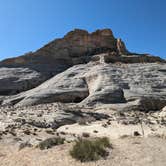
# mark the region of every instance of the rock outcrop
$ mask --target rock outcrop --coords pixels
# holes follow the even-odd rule
[[[76,103],[83,106],[94,106],[104,104],[115,104],[120,103],[124,104],[133,101],[137,104],[132,107],[141,110],[158,110],[165,106],[166,98],[166,73],[165,75],[166,67],[165,60],[157,57],[146,54],[135,54],[128,51],[124,43],[121,39],[116,39],[110,29],[98,30],[96,32],[90,33],[84,30],[77,29],[70,32],[61,39],[56,39],[35,52],[31,52],[25,55],[15,58],[8,59],[0,62],[0,95],[7,95],[5,98],[1,97],[0,100],[3,105],[11,105],[24,106],[55,102],[70,103]]]
[[[35,52],[33,53],[29,53],[25,55],[15,58],[7,59],[1,62],[0,65],[7,66],[22,66],[26,65],[43,71],[38,65],[50,65],[54,64],[55,68],[57,64],[59,65],[68,66],[86,62],[89,60],[89,56],[92,55],[108,51],[117,51],[117,41],[114,37],[112,32],[110,29],[98,30],[96,32],[90,33],[84,30],[75,29],[75,30],[70,32],[61,39],[57,39],[49,43]]]
[[[126,48],[125,44],[124,43],[119,37],[117,40],[117,50],[119,55],[126,55],[130,53]]]
[[[19,106],[35,105],[38,104],[56,102],[75,103],[79,103],[79,105],[85,106],[92,106],[104,104],[116,104],[121,103],[126,104],[131,101],[136,101],[136,109],[145,111],[150,110],[158,110],[162,109],[165,105],[166,101],[166,88],[165,84],[166,76],[165,74],[166,66],[165,64],[157,64],[153,63],[147,64],[100,64],[96,65],[93,63],[89,63],[87,64],[74,66],[50,79],[39,86],[33,89],[17,95],[9,97],[8,99],[4,100],[3,104],[15,104]],[[129,108],[135,109],[135,107],[131,107]]]
[[[0,62],[0,67],[13,68],[29,68],[29,69],[37,72],[45,78],[44,81],[74,65],[79,64],[86,63],[90,61],[92,55],[99,53],[117,51],[117,41],[113,35],[112,31],[110,29],[98,30],[96,32],[90,33],[84,30],[75,29],[67,34],[61,39],[57,39],[49,43],[35,52],[30,52],[22,56],[14,58],[7,59]],[[14,90],[12,84],[16,83],[14,81],[10,81],[11,88],[9,86],[5,89],[0,87],[0,91],[5,91],[5,94],[12,94]],[[19,92],[21,89],[26,90],[34,87],[32,82],[30,83],[31,87],[25,88],[21,87],[15,90]],[[35,85],[38,85],[42,82],[40,81]],[[18,75],[15,77],[19,77]],[[0,77],[1,79],[1,72]],[[11,69],[6,69],[9,70]]]
[[[46,79],[41,73],[34,70],[33,70],[26,68],[9,68],[4,67],[0,68],[0,95],[11,95],[19,93],[19,92],[27,90],[32,88],[35,87],[41,83]]]

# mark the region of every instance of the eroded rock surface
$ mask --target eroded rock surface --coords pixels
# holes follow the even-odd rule
[[[46,79],[42,74],[34,70],[33,70],[26,68],[9,68],[3,67],[1,68],[0,69],[0,95],[10,95],[18,93],[22,91],[25,91],[32,88],[33,87],[35,87],[41,83]]]
[[[49,80],[45,82],[36,88],[8,98],[3,101],[3,104],[11,104],[13,103],[19,106],[33,105],[38,104],[55,102],[74,103],[78,103],[85,106],[92,106],[104,104],[117,104],[119,103],[126,104],[129,102],[133,101],[137,109],[145,111],[152,110],[159,110],[165,106],[166,100],[166,75],[165,73],[166,65],[164,64],[151,63],[147,64],[110,64],[100,63],[98,64],[92,63],[82,65],[78,65],[70,68],[64,72],[55,76]],[[131,109],[135,109],[134,105]]]

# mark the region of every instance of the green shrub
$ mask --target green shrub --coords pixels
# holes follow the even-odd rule
[[[53,138],[49,138],[41,142],[36,146],[42,150],[47,149],[48,149],[52,147],[57,145],[64,144],[65,139],[64,138],[56,137],[51,137]]]
[[[109,147],[110,149],[112,147],[110,143],[109,138],[105,137],[101,138],[96,139],[96,144],[98,144],[104,147],[105,148]]]
[[[111,145],[108,138],[104,137],[105,138],[99,138],[92,140],[85,140],[81,139],[78,141],[76,143],[73,147],[71,151],[70,150],[70,155],[74,158],[82,162],[94,161],[100,159],[101,157],[105,157],[109,155],[108,154],[107,148],[111,147]]]

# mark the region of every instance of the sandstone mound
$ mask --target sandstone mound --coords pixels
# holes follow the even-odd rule
[[[166,67],[165,64],[132,64],[122,65],[102,64],[94,65],[92,62],[87,64],[74,66],[50,79],[39,86],[33,89],[14,96],[12,96],[4,100],[3,104],[15,104],[19,106],[35,105],[38,104],[56,102],[75,103],[79,103],[85,106],[91,106],[105,104],[111,104],[126,103],[133,101],[137,108],[144,110],[158,110],[165,106],[166,100],[166,91],[165,82],[162,78],[166,78],[164,71]]]

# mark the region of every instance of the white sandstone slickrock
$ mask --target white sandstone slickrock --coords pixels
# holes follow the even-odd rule
[[[78,65],[74,66],[50,79],[39,86],[33,89],[14,96],[9,97],[8,99],[4,100],[4,104],[8,104],[13,103],[18,106],[22,106],[38,104],[55,102],[78,103],[85,106],[93,106],[97,104],[116,104],[121,103],[125,105],[126,104],[131,101],[135,101],[138,109],[147,111],[150,110],[158,110],[162,109],[165,105],[166,101],[166,87],[165,89],[166,74],[162,71],[166,69],[166,64],[157,64],[153,63],[147,64],[128,64],[124,65],[110,64],[101,64],[87,63],[89,64]]]

